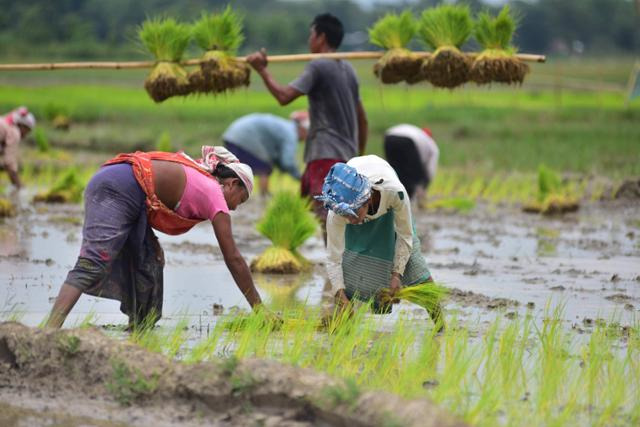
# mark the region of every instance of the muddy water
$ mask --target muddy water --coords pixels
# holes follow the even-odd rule
[[[560,218],[548,218],[524,214],[513,208],[480,206],[467,215],[442,212],[418,212],[415,217],[425,253],[435,279],[454,290],[446,309],[464,318],[484,320],[493,316],[531,310],[541,318],[546,302],[564,303],[566,323],[582,327],[597,318],[616,319],[626,324],[634,321],[640,308],[640,227],[637,205],[606,204],[599,203],[587,206],[577,213]],[[17,317],[27,325],[37,325],[46,315],[68,271],[75,262],[81,238],[82,207],[72,205],[31,205],[28,192],[20,195],[20,214],[0,222],[0,317]],[[231,309],[249,309],[225,266],[210,224],[204,223],[182,236],[159,235],[166,255],[164,311],[165,322],[187,315],[192,326],[202,332],[211,327],[218,315]],[[320,236],[313,236],[300,251],[317,265],[311,273],[293,277],[255,276],[256,283],[262,295],[276,304],[285,305],[294,301],[318,304],[325,281],[323,268],[324,248]],[[263,203],[254,199],[233,215],[234,234],[241,251],[248,261],[266,248],[269,243],[256,232],[254,226],[261,214]],[[77,324],[91,314],[99,324],[121,324],[126,322],[117,302],[83,295],[67,321],[68,327]],[[401,304],[397,312],[408,312],[419,318],[427,318],[424,312],[408,304]]]

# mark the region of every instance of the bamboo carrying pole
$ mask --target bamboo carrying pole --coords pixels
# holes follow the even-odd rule
[[[51,63],[17,64],[0,64],[0,71],[39,71],[73,69],[136,69],[149,68],[153,67],[156,63],[155,61],[133,61],[131,62],[73,62]],[[268,56],[269,63],[307,61],[319,58],[348,59],[379,59],[385,52],[364,51],[362,52],[341,52],[317,54],[302,54],[276,55]],[[523,61],[532,62],[545,62],[547,58],[543,55],[525,54],[516,54],[517,58]],[[197,65],[202,61],[199,59],[191,59],[181,62],[182,65]],[[236,57],[241,61],[246,61],[246,57]],[[432,54],[426,53],[417,53],[427,57]]]

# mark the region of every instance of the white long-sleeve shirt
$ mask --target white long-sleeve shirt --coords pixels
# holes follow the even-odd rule
[[[384,159],[373,155],[352,158],[346,165],[354,167],[358,172],[369,179],[373,189],[380,192],[380,203],[376,214],[365,216],[365,221],[376,219],[387,213],[390,209],[394,209],[394,223],[396,234],[395,250],[392,271],[403,274],[412,250],[412,225],[410,201],[405,189],[401,183],[392,167]],[[328,276],[331,283],[333,296],[339,290],[345,288],[342,264],[342,259],[345,248],[345,229],[349,220],[331,211],[328,214],[326,227],[327,233],[327,239],[328,261],[326,265]]]
[[[390,128],[385,132],[385,136],[390,135],[408,138],[413,141],[419,153],[421,161],[429,178],[430,182],[432,182],[436,173],[439,156],[439,150],[435,141],[424,131],[420,128],[416,126],[408,124],[400,124]]]

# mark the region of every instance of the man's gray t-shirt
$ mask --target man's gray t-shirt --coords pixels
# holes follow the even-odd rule
[[[304,159],[305,163],[320,159],[340,159],[346,161],[357,155],[358,141],[357,106],[360,100],[357,77],[351,64],[345,61],[329,59],[319,59],[309,62],[300,76],[288,85],[307,95],[309,103],[310,127],[305,147]]]

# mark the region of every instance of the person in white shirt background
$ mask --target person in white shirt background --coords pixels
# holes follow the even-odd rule
[[[412,201],[419,207],[423,205],[428,187],[435,177],[439,156],[439,150],[429,128],[422,128],[409,124],[400,124],[390,128],[385,132],[384,141],[385,156],[388,162],[394,169]]]

